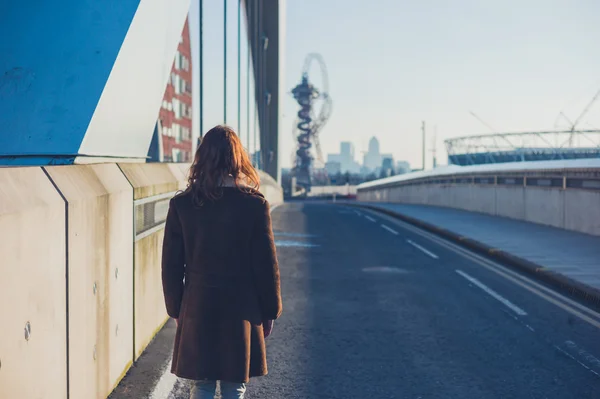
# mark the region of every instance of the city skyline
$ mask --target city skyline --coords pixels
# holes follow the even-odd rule
[[[382,168],[388,170],[388,173],[405,173],[410,171],[410,163],[403,160],[397,160],[392,153],[382,153],[379,140],[375,135],[369,139],[369,144],[366,151],[360,151],[357,158],[354,143],[347,141],[343,141],[339,143],[340,153],[328,153],[325,168],[329,174],[344,173],[367,175],[372,173],[379,174]]]
[[[323,57],[329,70],[329,91],[333,101],[333,112],[320,137],[323,153],[336,152],[339,141],[352,141],[359,150],[366,149],[370,136],[378,136],[382,148],[391,151],[396,159],[405,159],[415,166],[421,167],[421,120],[427,123],[427,167],[431,168],[434,131],[437,125],[436,145],[439,165],[447,163],[444,139],[497,132],[532,131],[568,127],[564,120],[555,121],[562,110],[572,121],[580,114],[600,86],[600,57],[595,49],[600,36],[600,30],[592,18],[600,12],[600,3],[580,3],[576,5],[558,1],[533,0],[524,4],[515,0],[491,3],[469,1],[433,6],[428,2],[408,3],[382,0],[375,8],[363,2],[322,2],[308,0],[301,2],[288,2],[286,69],[285,88],[290,89],[298,82],[305,54],[318,51]],[[280,135],[283,165],[287,167],[294,145],[290,132],[298,109],[290,97],[286,100]],[[600,126],[600,104],[596,104],[582,122],[581,127]],[[345,20],[331,36],[328,21]],[[488,128],[471,115],[470,110],[493,128]],[[314,21],[314,26],[307,30],[304,25],[305,20]]]

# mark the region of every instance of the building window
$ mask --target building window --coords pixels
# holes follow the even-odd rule
[[[181,126],[181,130],[182,140],[189,141],[191,140],[191,133],[190,129],[184,126]]]
[[[181,143],[182,141],[182,132],[181,125],[177,124],[178,123],[173,123],[172,127],[173,129],[173,136],[175,137],[176,141],[176,143]]]
[[[182,157],[181,150],[174,148],[172,150],[172,161],[175,162],[182,162]]]
[[[181,102],[177,99],[175,98],[174,97],[172,101],[173,105],[173,109],[176,118],[181,118],[182,113],[181,110]]]
[[[185,83],[184,90],[183,90],[185,94],[192,95],[192,86],[190,82],[184,81]]]
[[[182,102],[181,103],[181,113],[184,118],[192,119],[192,109],[186,104]]]

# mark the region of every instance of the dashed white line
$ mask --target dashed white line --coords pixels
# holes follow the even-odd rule
[[[387,230],[391,233],[395,235],[398,235],[399,233],[393,229],[388,226],[387,226],[383,224],[381,224],[381,227]]]
[[[526,316],[527,314],[525,311],[497,293],[493,290],[485,285],[475,278],[460,270],[454,270],[461,276],[484,291],[495,299],[502,303],[517,314],[521,316]]]
[[[554,345],[555,348],[568,357],[575,361],[583,367],[597,376],[600,376],[600,374],[595,371],[569,353],[558,346],[556,345]]]
[[[418,249],[422,251],[422,252],[435,259],[439,259],[439,257],[434,253],[430,251],[418,244],[409,239],[406,242]]]
[[[372,222],[376,222],[377,221],[373,218],[367,215],[365,215],[365,218],[368,220]]]

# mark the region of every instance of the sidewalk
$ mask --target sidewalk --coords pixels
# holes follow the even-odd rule
[[[506,218],[449,208],[421,205],[378,203],[357,203],[357,205],[383,210],[398,216],[406,221],[454,240],[525,269],[529,272],[535,273],[552,283],[560,285],[595,302],[600,304],[600,237],[588,235],[572,231]]]

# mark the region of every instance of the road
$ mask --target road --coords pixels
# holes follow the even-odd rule
[[[600,314],[514,272],[384,215],[341,205],[296,202],[282,205],[272,213],[281,268],[284,311],[268,341],[269,375],[249,382],[247,399],[328,398],[461,398],[600,398]],[[185,398],[185,384],[179,381],[169,398]]]

